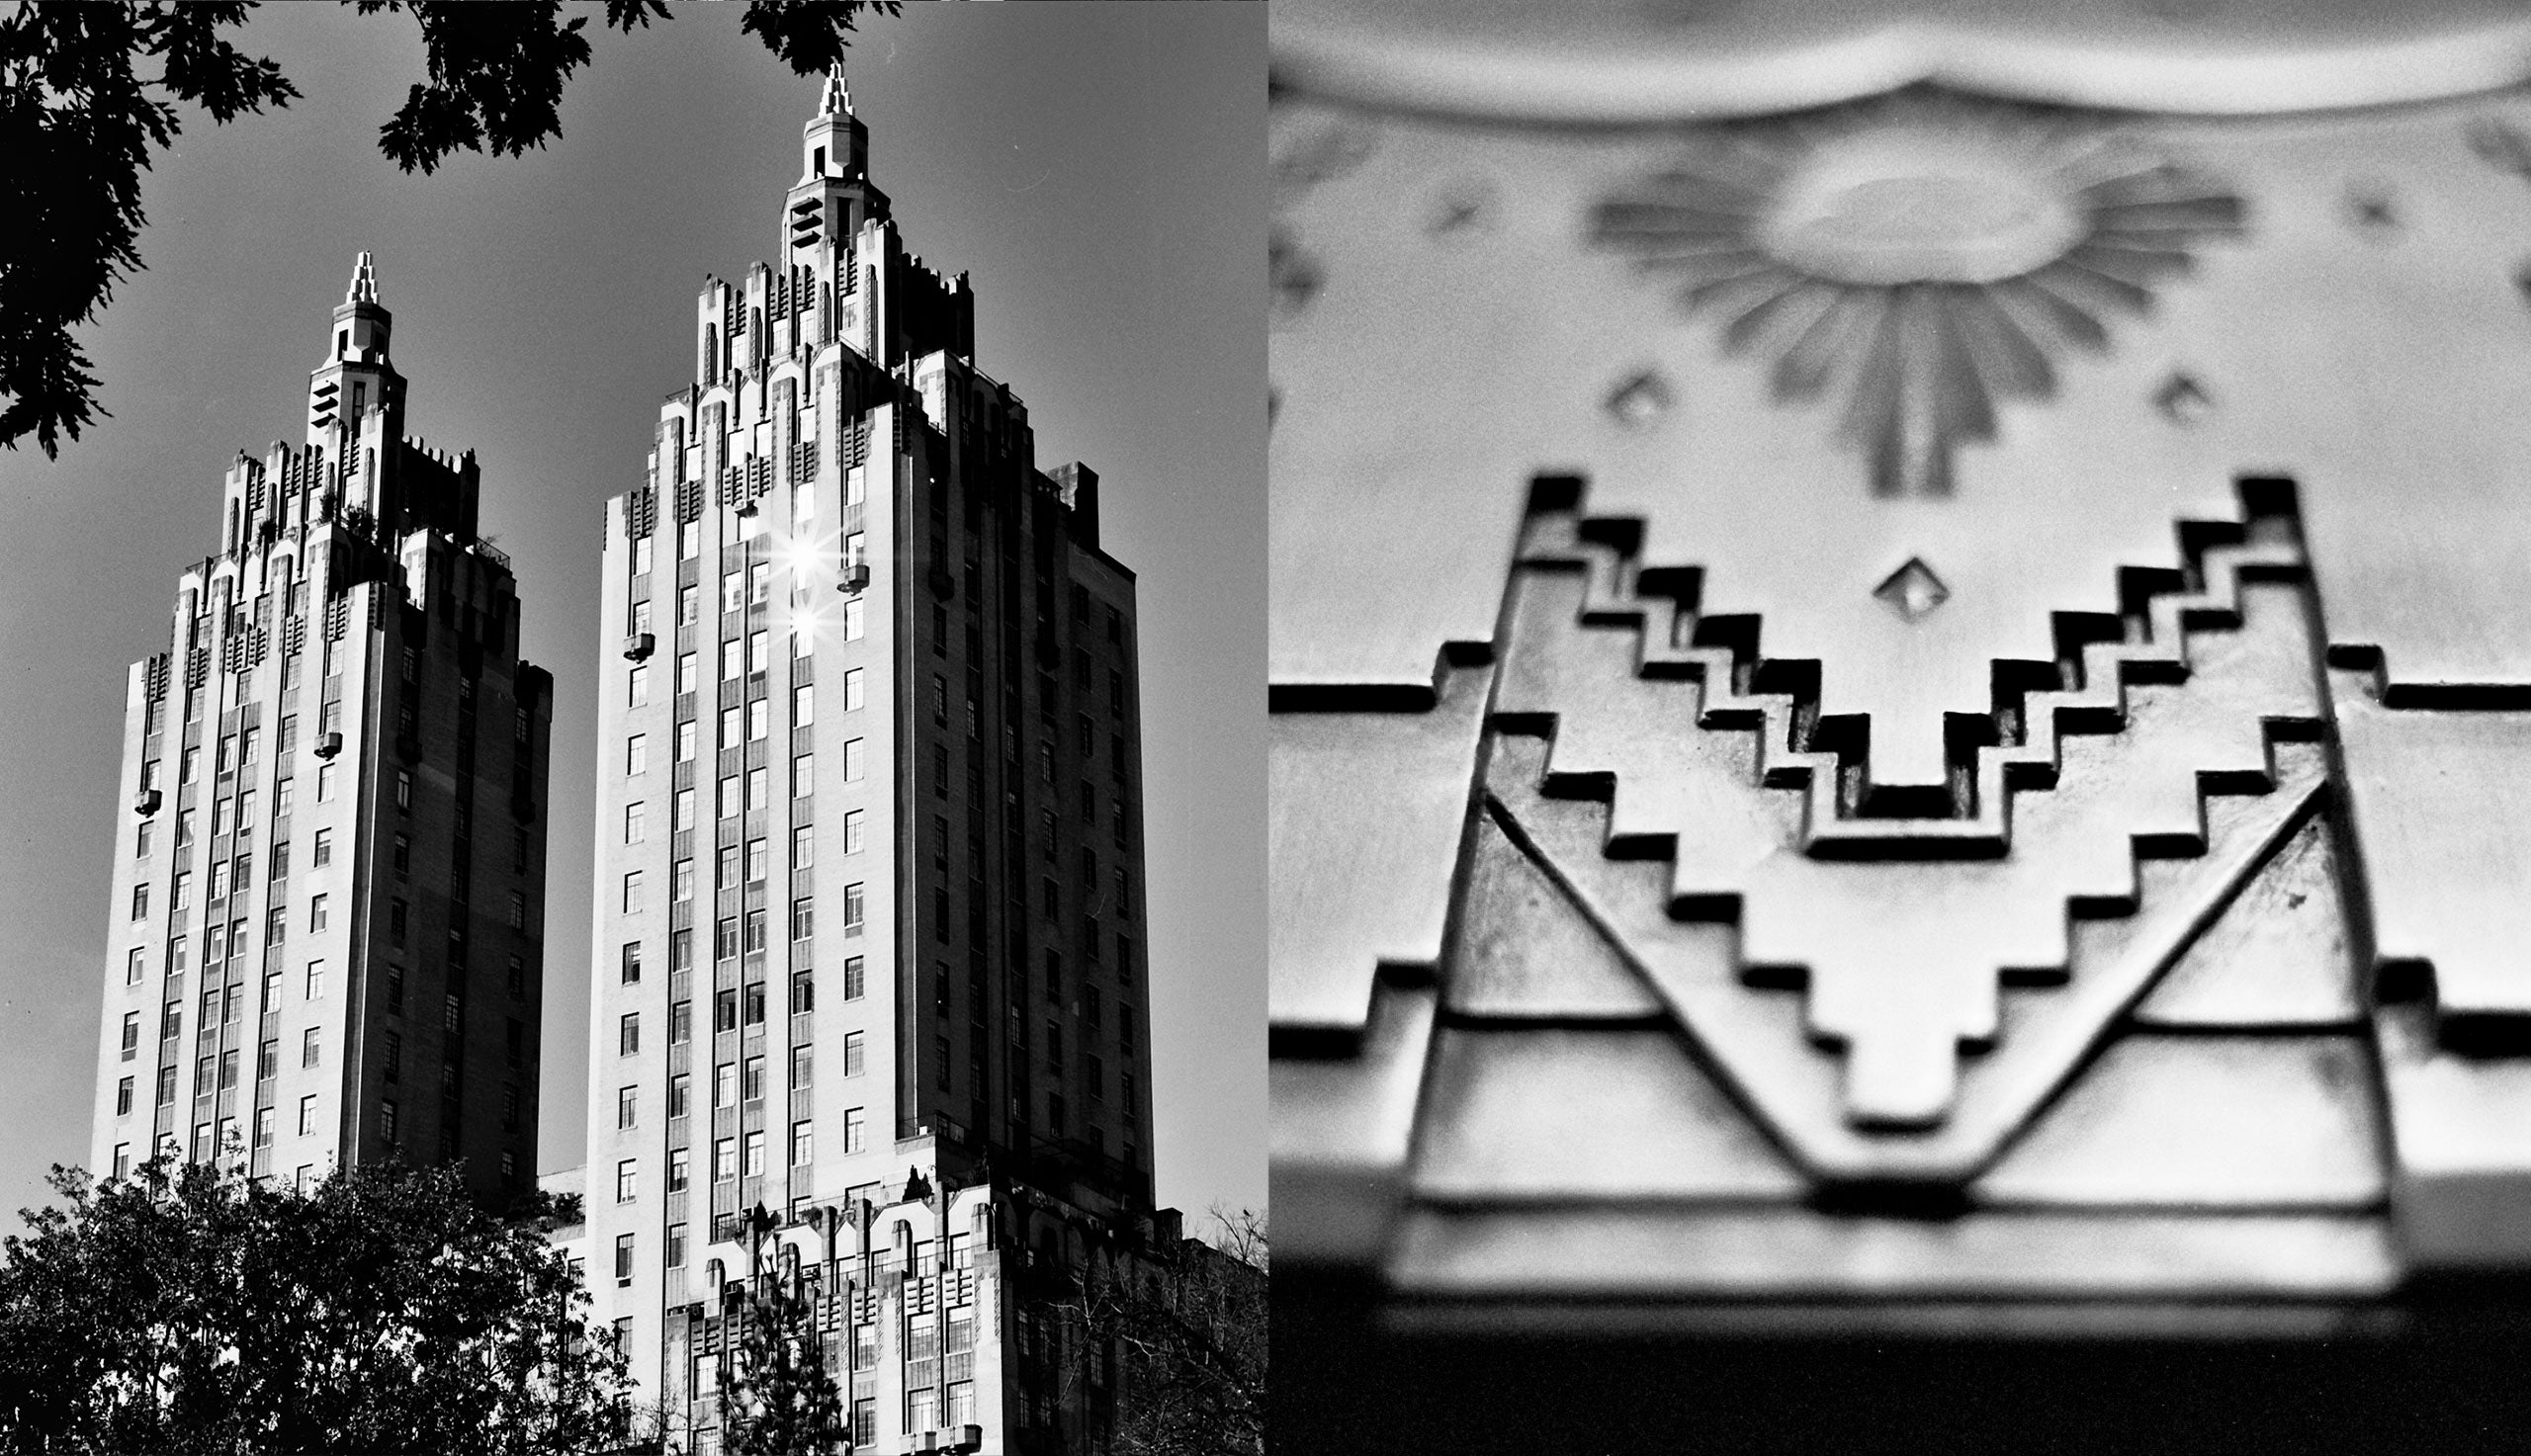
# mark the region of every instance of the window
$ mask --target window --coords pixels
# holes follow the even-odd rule
[[[792,724],[794,728],[808,727],[814,723],[815,690],[813,684],[801,684],[794,687],[792,699],[793,703]]]
[[[136,946],[129,950],[127,960],[127,985],[139,985],[144,978],[144,949]]]
[[[189,784],[195,782],[199,776],[200,750],[198,746],[185,748],[180,757],[179,784]]]
[[[716,889],[736,889],[740,883],[740,862],[741,846],[735,842],[720,845],[718,853],[718,872],[716,876]]]
[[[150,850],[153,820],[143,819],[137,824],[134,853],[135,857],[146,858]]]
[[[690,1150],[683,1148],[673,1148],[668,1153],[665,1188],[670,1192],[684,1191],[688,1187],[690,1171]]]
[[[843,1113],[843,1152],[847,1155],[864,1152],[864,1109],[852,1108]]]
[[[503,1089],[501,1105],[501,1116],[502,1126],[505,1131],[516,1131],[520,1123],[521,1109],[521,1099],[518,1087],[514,1085],[506,1085]]]
[[[315,1130],[316,1106],[317,1098],[311,1094],[301,1096],[299,1103],[297,1133],[302,1136],[308,1136],[313,1134]]]
[[[677,657],[675,691],[680,694],[690,694],[698,691],[699,673],[697,654],[693,652],[684,652]]]
[[[638,1087],[630,1085],[619,1088],[617,1126],[619,1130],[637,1127]]]
[[[628,706],[645,706],[650,700],[650,682],[651,672],[648,663],[634,665],[629,671],[628,696]]]
[[[716,993],[714,1004],[715,1008],[715,1033],[734,1031],[738,1028],[737,991],[729,989],[723,989]]]
[[[764,1131],[758,1130],[743,1133],[743,1173],[747,1176],[761,1176],[765,1169]]]
[[[794,756],[792,764],[792,797],[797,798],[810,798],[814,792],[814,755],[805,753]]]
[[[742,1082],[743,1100],[750,1102],[759,1102],[763,1100],[765,1089],[765,1071],[763,1056],[748,1057],[743,1064]]]
[[[767,670],[769,665],[769,633],[759,630],[749,634],[747,641],[747,664],[749,672],[762,672]],[[752,572],[759,573],[766,571],[766,567],[760,564],[752,568]],[[759,593],[757,600],[763,599]]]
[[[790,1085],[795,1090],[806,1089],[812,1085],[813,1060],[813,1048],[805,1044],[792,1048]]]
[[[179,848],[189,845],[194,841],[193,824],[193,811],[184,811],[176,815],[175,843]]]
[[[844,890],[843,912],[843,932],[847,937],[861,935],[864,921],[864,886],[858,882],[846,886]]]
[[[931,678],[931,713],[935,725],[945,726],[947,722],[947,686],[945,677],[934,673]]]
[[[769,730],[769,699],[757,698],[746,703],[746,737],[748,741],[758,741],[767,737]]]
[[[720,676],[724,681],[742,676],[744,645],[740,639],[732,638],[721,643]]]
[[[865,669],[851,668],[844,672],[844,711],[857,711],[863,708],[865,699]]]
[[[619,1055],[627,1056],[637,1054],[640,1048],[639,1013],[625,1013],[619,1019]]]
[[[623,911],[629,913],[640,909],[642,905],[643,872],[636,869],[624,875],[622,906]]]
[[[758,809],[766,806],[768,795],[768,770],[762,767],[747,769],[746,778],[746,809]]]
[[[744,584],[743,578],[736,573],[721,577],[722,597],[722,612],[727,613],[738,612],[743,608]]]
[[[312,1001],[322,996],[325,983],[325,962],[320,959],[310,961],[305,969],[305,998]]]
[[[861,1075],[864,1071],[864,1056],[865,1034],[858,1031],[845,1033],[843,1044],[843,1058],[842,1076],[849,1077]]]
[[[678,594],[677,620],[679,625],[691,625],[699,619],[699,586],[688,584],[681,587]]]
[[[791,910],[791,937],[794,941],[811,939],[814,933],[814,898],[803,897],[793,900]]]
[[[790,1150],[790,1164],[795,1167],[806,1166],[814,1162],[814,1132],[812,1123],[806,1120],[793,1123]]]
[[[621,984],[631,985],[639,983],[642,975],[642,944],[637,941],[624,943],[621,948]]]
[[[633,574],[647,574],[652,568],[653,542],[650,536],[645,535],[634,540]],[[648,630],[650,623],[649,603],[645,601],[636,605],[636,630]]]
[[[383,1099],[381,1104],[380,1125],[382,1138],[391,1145],[397,1142],[397,1105],[393,1099]]]
[[[390,931],[392,941],[396,945],[401,945],[405,942],[408,919],[408,906],[405,900],[399,899],[390,901]]]
[[[413,780],[410,771],[398,769],[396,777],[395,796],[396,807],[400,811],[409,811],[412,801]]]
[[[737,775],[723,776],[719,781],[718,813],[721,817],[733,816],[741,813],[740,792],[740,779]]]
[[[265,1040],[259,1045],[256,1076],[258,1081],[269,1080],[277,1076],[279,1068],[279,1042],[275,1040]]]
[[[642,802],[634,802],[625,806],[623,831],[625,844],[643,843],[646,837],[646,805]]]
[[[745,879],[748,884],[760,884],[766,879],[767,841],[764,837],[754,837],[745,842]]]
[[[128,1012],[123,1017],[121,1033],[121,1050],[127,1057],[135,1055],[139,1040],[140,1012]]]
[[[861,782],[863,776],[864,740],[859,738],[847,739],[843,746],[843,781],[847,783]]]
[[[631,1234],[617,1235],[614,1245],[614,1263],[615,1277],[619,1283],[629,1282],[633,1276],[635,1261],[635,1236]]]
[[[692,762],[696,752],[696,723],[689,719],[676,724],[675,752],[677,762]],[[690,822],[690,815],[681,808],[677,820],[679,826]],[[690,805],[690,790],[681,792],[679,798],[682,805]]]
[[[811,1012],[815,1006],[815,985],[813,973],[803,970],[792,977],[790,1000],[790,1012],[795,1015]]]
[[[762,908],[746,910],[745,917],[743,950],[751,955],[765,950],[766,913]]]
[[[328,897],[324,895],[316,895],[310,901],[308,929],[312,933],[324,931],[328,925]]]
[[[733,1181],[737,1175],[736,1149],[734,1139],[723,1138],[715,1140],[713,1157],[714,1178],[716,1182]]]
[[[843,620],[843,641],[860,641],[864,637],[865,621],[864,604],[860,597],[856,596],[847,599],[844,605]]]
[[[665,1266],[671,1268],[682,1268],[685,1262],[686,1225],[682,1223],[668,1225],[665,1234]],[[682,1157],[683,1150],[679,1150],[676,1156]]]
[[[694,559],[700,553],[700,522],[690,521],[679,524],[679,555],[681,559]]]
[[[737,1064],[725,1062],[715,1065],[713,1106],[717,1109],[737,1105]]]
[[[332,848],[332,830],[324,828],[320,828],[315,831],[311,856],[311,865],[322,868],[330,864]]]
[[[617,1163],[615,1183],[615,1201],[620,1204],[635,1201],[638,1186],[637,1159],[622,1159]],[[626,1277],[629,1273],[629,1254],[631,1236],[620,1236],[618,1242],[618,1277]]]
[[[131,1112],[134,1098],[134,1077],[125,1076],[118,1081],[116,1115],[125,1116]]]
[[[681,903],[690,901],[694,899],[695,889],[694,865],[691,858],[675,860],[672,866],[672,900]]]
[[[855,810],[847,812],[844,816],[843,827],[844,853],[848,855],[862,852],[864,845],[864,812]]]
[[[507,894],[507,921],[510,928],[524,931],[527,927],[526,903],[523,893],[514,891]]]
[[[329,762],[318,765],[316,777],[316,799],[319,804],[332,802],[334,795],[335,765]]]
[[[796,870],[810,867],[814,862],[815,833],[813,825],[802,824],[793,827],[791,842],[791,867]]]
[[[843,998],[848,1001],[862,999],[865,993],[865,981],[864,960],[860,957],[849,957],[843,964]]]
[[[741,739],[742,711],[740,706],[734,705],[721,710],[718,739],[724,749],[738,745]]]
[[[137,921],[145,919],[148,913],[149,887],[144,884],[133,886],[131,900],[131,920]],[[185,882],[185,876],[180,873],[177,877],[177,882],[180,886]]]
[[[384,1079],[391,1082],[398,1080],[400,1075],[400,1062],[401,1040],[398,1034],[391,1032],[384,1037],[384,1048],[382,1060],[384,1065]],[[223,1085],[229,1079],[223,1068]]]

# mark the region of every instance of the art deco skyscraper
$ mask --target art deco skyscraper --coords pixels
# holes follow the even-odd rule
[[[1040,472],[1021,400],[974,367],[972,293],[910,256],[867,169],[867,133],[837,76],[804,132],[801,175],[782,203],[779,264],[707,286],[696,304],[695,381],[662,407],[647,481],[607,503],[586,1241],[599,1317],[614,1321],[645,1389],[707,1425],[724,1333],[722,1299],[752,1266],[745,1214],[761,1206],[783,1227],[766,1251],[828,1272],[829,1358],[842,1356],[848,1293],[854,1415],[862,1440],[979,1425],[988,1450],[1032,1416],[1013,1300],[976,1294],[1002,1250],[1054,1242],[1058,1217],[1124,1227],[1149,1214],[1151,1179],[1133,574],[1099,549],[1097,477],[1079,463]]]
[[[130,669],[122,765],[131,797],[119,826],[92,1167],[120,1175],[158,1150],[304,1180],[340,1162],[394,1156],[425,1163],[462,1158],[476,1192],[495,1201],[533,1179],[550,675],[519,659],[519,605],[508,560],[478,535],[479,465],[403,436],[404,381],[390,362],[391,321],[363,252],[309,386],[305,444],[238,458],[224,476],[218,553],[186,567],[178,582],[169,647]]]

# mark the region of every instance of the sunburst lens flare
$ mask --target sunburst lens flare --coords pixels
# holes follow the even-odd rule
[[[1720,318],[1723,353],[1770,356],[1773,397],[1789,404],[1844,389],[1836,434],[1865,455],[1876,494],[1947,494],[1959,445],[1995,437],[2003,400],[2049,398],[2057,384],[2051,354],[2107,347],[2106,315],[2147,313],[2155,286],[2191,270],[2200,243],[2242,233],[2244,206],[2218,184],[2082,118],[1914,93],[1802,117],[1726,128],[1706,139],[1687,163],[1667,168],[1598,206],[1591,217],[1593,241],[1670,279],[1685,311]]]

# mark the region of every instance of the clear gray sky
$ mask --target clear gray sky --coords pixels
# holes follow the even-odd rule
[[[126,664],[164,647],[175,572],[216,547],[221,471],[237,450],[303,439],[303,396],[358,250],[371,249],[408,390],[408,431],[483,462],[483,527],[515,559],[529,655],[557,675],[541,1165],[581,1162],[601,503],[639,481],[660,397],[688,382],[694,290],[774,254],[801,132],[819,92],[739,30],[740,6],[692,5],[631,39],[589,25],[595,58],[565,93],[562,139],[521,159],[462,154],[433,177],[401,175],[376,149],[376,131],[423,70],[413,23],[323,4],[258,10],[241,45],[276,58],[305,96],[288,110],[216,128],[200,112],[146,181],[145,264],[84,337],[113,414],[51,464],[30,446],[0,463],[0,1211],[43,1201],[44,1168],[85,1156],[108,920],[110,856],[130,814],[116,779]],[[915,5],[862,31],[847,73],[908,246],[977,288],[977,365],[1027,402],[1042,467],[1078,458],[1100,471],[1104,546],[1139,574],[1158,1196],[1197,1214],[1217,1203],[1264,1208],[1264,784],[1265,428],[1264,5]]]

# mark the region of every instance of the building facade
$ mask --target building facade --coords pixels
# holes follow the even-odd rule
[[[802,173],[781,204],[778,264],[707,286],[696,302],[694,380],[661,407],[647,478],[606,505],[585,1251],[598,1316],[617,1328],[645,1397],[709,1450],[734,1300],[762,1252],[819,1277],[860,1445],[1052,1449],[1066,1415],[1035,1401],[1009,1266],[1059,1224],[1130,1232],[1152,1209],[1133,573],[1099,550],[1098,479],[1085,465],[1038,471],[1024,404],[973,364],[973,294],[909,254],[867,168],[868,134],[835,76],[802,138]]]
[[[550,675],[519,658],[519,604],[508,560],[477,535],[480,470],[471,452],[453,457],[402,434],[405,384],[390,360],[392,322],[363,252],[310,385],[305,444],[238,458],[224,476],[218,550],[180,574],[168,647],[130,668],[110,942],[91,1167],[121,1176],[157,1152],[305,1181],[344,1161],[397,1157],[420,1163],[462,1160],[469,1184],[489,1202],[526,1187],[534,1174]]]

